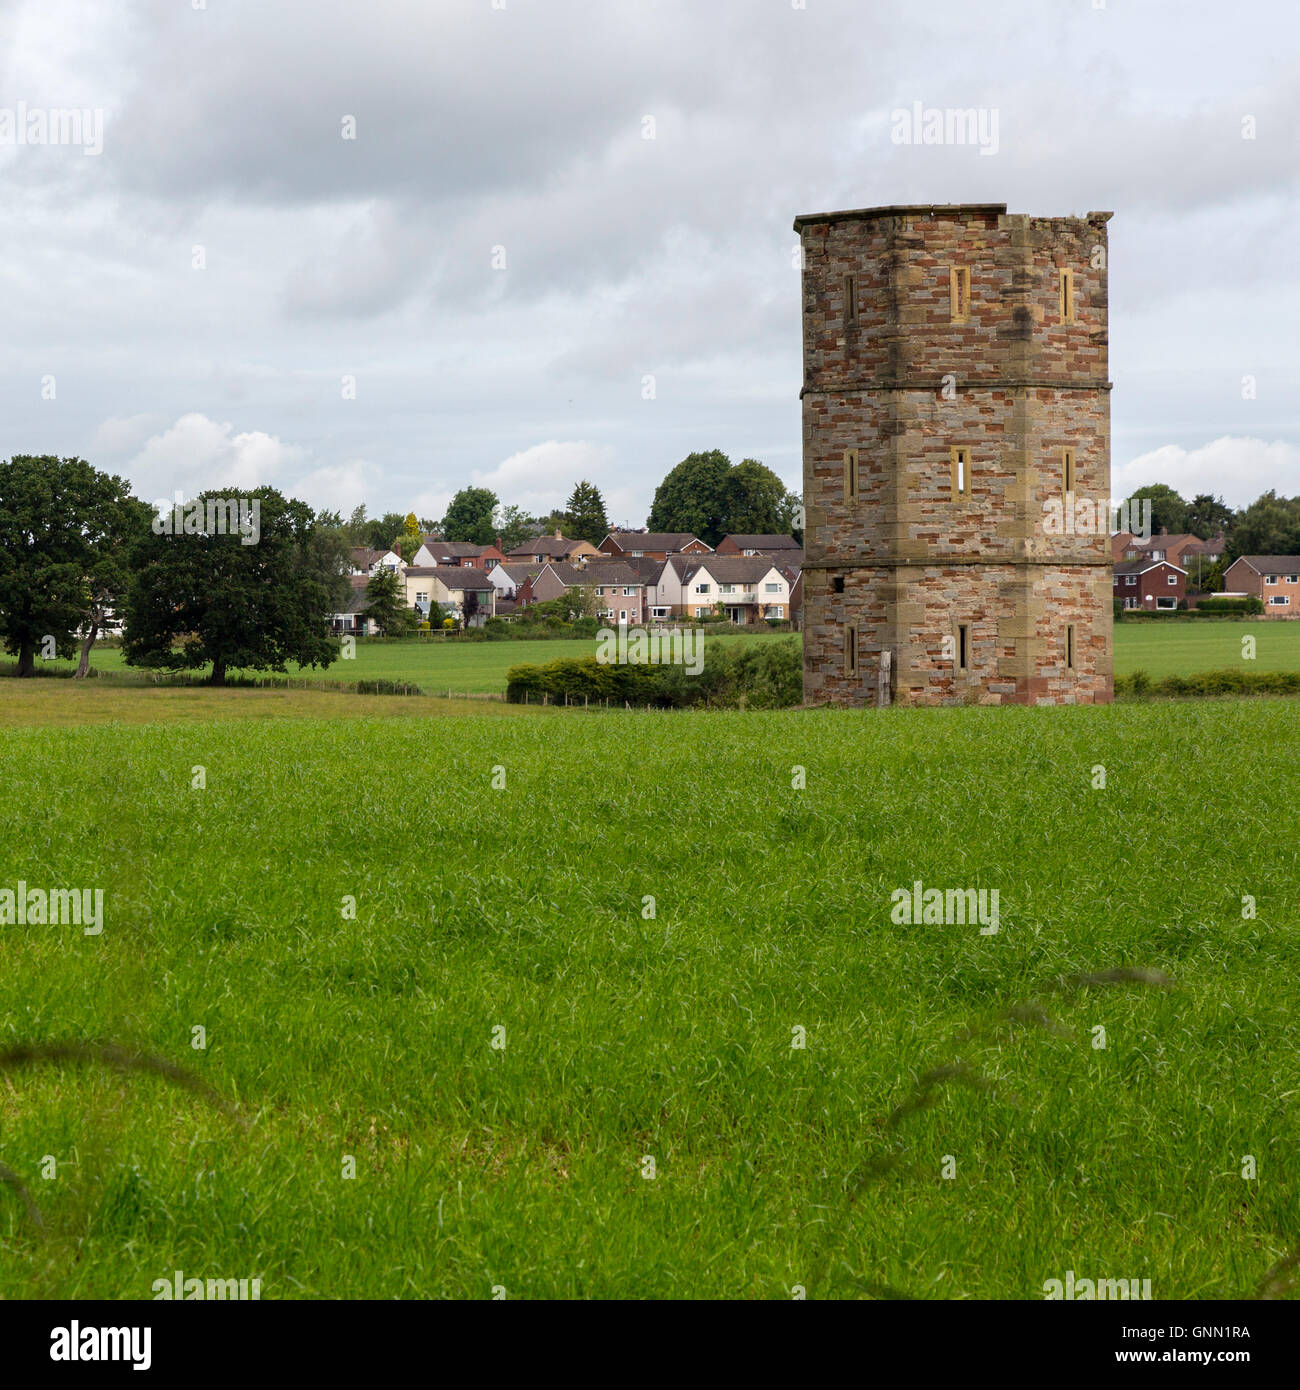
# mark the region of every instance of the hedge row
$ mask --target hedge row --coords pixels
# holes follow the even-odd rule
[[[684,665],[602,664],[593,657],[559,660],[542,665],[518,664],[507,672],[507,699],[513,703],[564,702],[612,702],[660,708],[684,708],[702,706],[734,708],[780,708],[802,702],[802,649],[798,639],[778,639],[752,644],[703,642],[703,668],[694,675]]]
[[[1300,671],[1269,672],[1238,669],[1221,669],[1188,676],[1172,675],[1153,680],[1146,672],[1140,670],[1114,679],[1115,695],[1148,696],[1199,696],[1300,694]]]

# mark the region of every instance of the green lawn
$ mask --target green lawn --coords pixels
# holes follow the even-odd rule
[[[480,642],[452,640],[373,642],[358,640],[354,659],[337,661],[324,671],[290,666],[291,673],[318,680],[348,682],[383,679],[416,684],[432,695],[449,689],[458,692],[505,692],[507,669],[520,663],[543,663],[565,658],[594,655],[598,647],[594,639],[525,640]],[[119,648],[97,648],[92,654],[92,666],[107,672],[128,671]],[[765,631],[754,634],[707,635],[705,651],[711,643],[767,641],[775,635]],[[72,663],[51,661],[48,666],[66,670]]]
[[[260,1277],[265,1297],[541,1297],[808,1297],[1038,1298],[1048,1278],[1151,1278],[1154,1298],[1244,1296],[1300,1241],[1300,1062],[1294,1026],[1300,868],[1290,826],[1299,792],[1293,702],[1257,701],[1074,708],[712,713],[539,712],[513,717],[255,720],[0,730],[0,885],[103,888],[105,928],[0,924],[0,1045],[106,1037],[177,1060],[242,1107],[244,1126],[163,1078],[60,1063],[0,1075],[0,1160],[25,1182],[46,1223],[40,1236],[13,1188],[0,1185],[0,1296],[148,1297],[155,1279]],[[925,886],[999,890],[1000,931],[891,921],[892,890]]]
[[[1300,622],[1262,619],[1248,622],[1226,622],[1190,619],[1114,624],[1115,673],[1123,676],[1141,668],[1154,678],[1170,675],[1191,675],[1206,671],[1230,668],[1264,671],[1300,671]],[[1243,659],[1242,637],[1254,636],[1257,652],[1252,660]]]
[[[509,666],[594,654],[595,641],[560,639],[500,642],[418,642],[386,643],[358,642],[355,659],[339,661],[325,671],[301,671],[307,678],[346,682],[380,679],[409,682],[432,694],[447,690],[478,693],[504,691]],[[1168,624],[1154,622],[1115,624],[1115,673],[1121,676],[1143,668],[1152,678],[1246,665],[1247,670],[1300,670],[1300,622],[1261,621],[1246,623],[1187,620]],[[119,649],[99,648],[92,655],[92,665],[110,673],[125,669]],[[707,642],[768,641],[770,633],[708,637]],[[1255,660],[1243,663],[1241,638],[1248,634],[1256,637],[1257,650]],[[62,669],[68,663],[49,663]]]

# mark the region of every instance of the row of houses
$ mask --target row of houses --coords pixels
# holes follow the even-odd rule
[[[1171,535],[1164,531],[1145,540],[1123,532],[1112,537],[1113,571],[1113,595],[1126,611],[1174,611],[1188,599],[1189,588],[1199,591],[1199,571],[1223,558],[1225,541],[1221,535],[1206,542],[1193,535]],[[1233,598],[1257,597],[1262,602],[1266,617],[1300,618],[1300,556],[1248,555],[1236,558],[1224,571],[1224,591],[1213,596]]]
[[[336,632],[371,632],[374,626],[364,615],[369,580],[384,567],[399,573],[409,606],[426,616],[434,603],[471,627],[581,588],[592,592],[598,617],[612,624],[640,625],[711,616],[720,610],[736,625],[797,621],[802,602],[802,548],[790,535],[728,535],[714,548],[689,533],[613,532],[598,546],[566,539],[557,531],[504,553],[499,545],[482,546],[425,538],[407,564],[398,549],[381,551],[359,548],[353,552],[350,601],[331,623]]]

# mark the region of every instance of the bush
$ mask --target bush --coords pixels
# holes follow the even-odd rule
[[[1264,613],[1264,604],[1259,597],[1251,595],[1241,599],[1231,599],[1219,597],[1206,598],[1200,601],[1195,612],[1202,612],[1214,614],[1235,614],[1256,615]]]
[[[511,667],[507,674],[507,700],[514,702],[550,700],[626,702],[641,707],[678,708],[705,706],[737,708],[779,708],[799,704],[802,698],[802,650],[796,638],[739,647],[735,644],[705,644],[703,669],[694,676],[681,664],[601,664],[595,657],[567,658],[541,665],[523,664]]]
[[[1188,675],[1172,675],[1153,681],[1143,670],[1115,678],[1116,695],[1198,697],[1300,694],[1300,671],[1258,672],[1243,669],[1229,668]]]

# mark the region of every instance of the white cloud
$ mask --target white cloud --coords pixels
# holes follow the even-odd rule
[[[472,485],[491,488],[505,504],[513,503],[539,515],[564,504],[577,481],[585,479],[594,483],[604,491],[604,481],[613,476],[614,450],[583,441],[565,442],[551,440],[513,454],[491,470],[474,470]]]
[[[230,486],[247,490],[264,484],[282,487],[301,467],[306,451],[259,430],[236,434],[230,422],[219,423],[198,412],[181,416],[169,429],[152,437],[125,468],[138,496],[150,501],[171,497],[180,489],[189,497],[206,488]]]
[[[1191,450],[1170,443],[1112,469],[1112,494],[1115,499],[1125,498],[1140,486],[1164,482],[1189,500],[1199,493],[1221,496],[1229,506],[1244,507],[1270,488],[1288,496],[1300,480],[1300,447],[1286,441],[1224,436]]]

